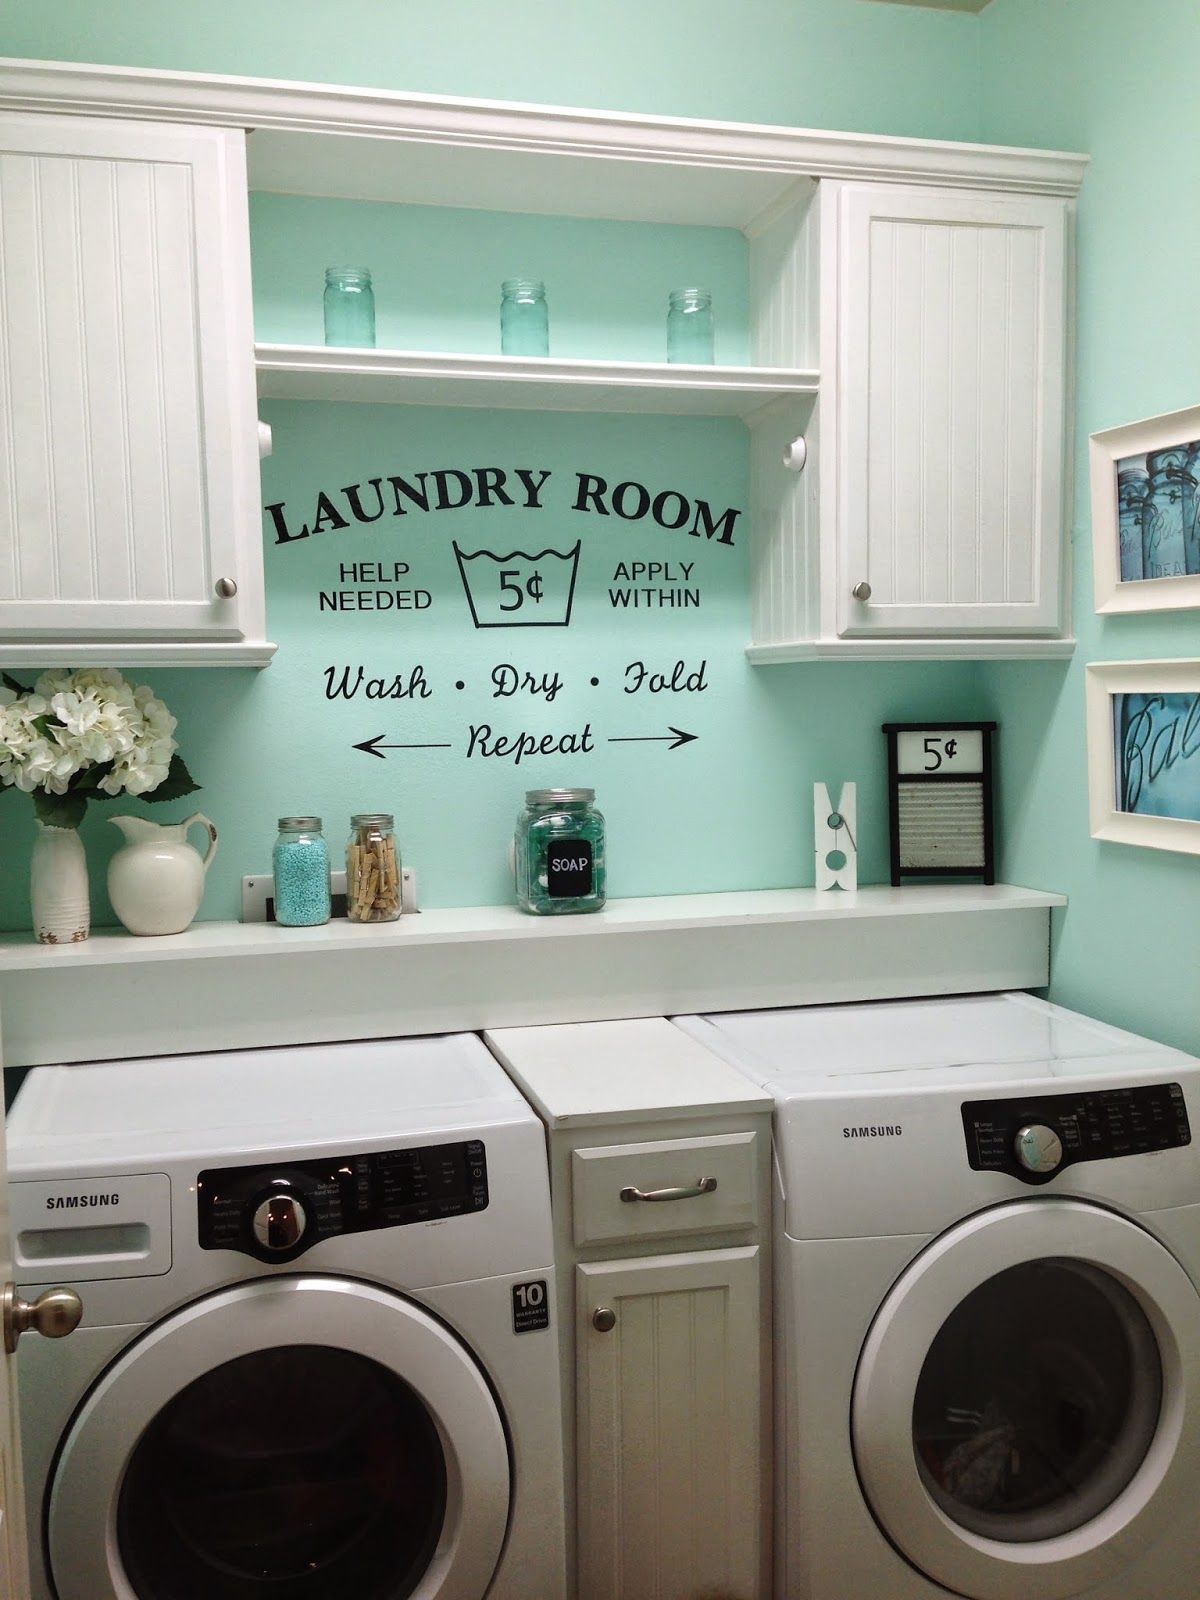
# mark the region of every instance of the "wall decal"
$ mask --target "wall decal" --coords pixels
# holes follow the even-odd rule
[[[467,554],[455,540],[452,545],[475,628],[516,627],[566,627],[570,624],[581,543],[578,539],[568,552],[546,548],[534,555],[517,549],[504,555],[482,549]]]

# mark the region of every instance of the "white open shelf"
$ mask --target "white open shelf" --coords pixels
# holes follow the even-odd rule
[[[761,408],[785,397],[816,394],[819,376],[814,370],[707,366],[591,360],[259,344],[255,347],[259,396],[264,398],[571,411],[645,413],[752,418]]]
[[[14,1065],[573,1021],[1040,986],[1048,980],[1049,910],[1066,903],[1062,896],[1007,886],[921,884],[824,895],[810,888],[618,900],[592,915],[537,919],[509,907],[430,910],[384,926],[359,926],[340,920],[309,930],[264,924],[198,922],[186,934],[155,939],[104,929],[82,944],[42,948],[27,934],[0,938],[0,997],[6,1065]]]

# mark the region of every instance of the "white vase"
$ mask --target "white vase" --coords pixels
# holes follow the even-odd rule
[[[75,943],[87,939],[90,929],[89,886],[86,859],[82,843],[75,829],[47,825],[39,822],[31,860],[31,900],[34,930],[39,942],[45,944]]]

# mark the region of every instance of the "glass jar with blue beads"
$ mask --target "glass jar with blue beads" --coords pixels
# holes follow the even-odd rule
[[[527,792],[525,808],[518,817],[514,845],[514,864],[517,900],[521,908],[537,916],[587,912],[602,909],[606,898],[605,828],[604,816],[596,809],[594,789],[536,789]]]
[[[273,856],[275,921],[280,925],[297,927],[321,925],[329,921],[331,916],[330,863],[328,848],[322,832],[322,818],[314,816],[280,817]]]

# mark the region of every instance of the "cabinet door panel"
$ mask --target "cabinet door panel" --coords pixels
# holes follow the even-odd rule
[[[744,1247],[577,1267],[577,1501],[580,1600],[668,1600],[712,1594],[747,1600],[763,1594],[763,1456],[758,1249]],[[611,1331],[597,1331],[591,1319],[600,1307],[616,1314]]]
[[[837,630],[842,636],[1055,632],[1061,627],[1065,357],[1065,202],[1039,197],[961,193],[881,185],[844,185],[838,192],[839,465],[836,537]],[[850,590],[869,583],[869,601],[855,599]]]
[[[226,130],[15,114],[0,117],[0,627],[6,640],[191,638],[236,639],[262,628],[252,611],[261,592],[258,493],[246,238],[243,135]],[[214,590],[220,576],[237,581],[241,598],[220,599]]]

